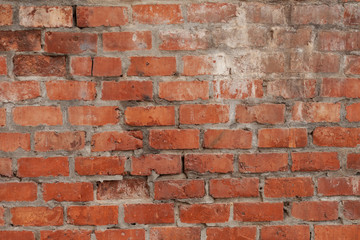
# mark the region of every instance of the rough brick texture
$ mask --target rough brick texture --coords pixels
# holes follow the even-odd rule
[[[0,0],[0,239],[11,240],[360,240],[360,152],[360,0],[297,0],[281,1],[259,0],[244,1],[228,0],[84,0],[22,1]]]

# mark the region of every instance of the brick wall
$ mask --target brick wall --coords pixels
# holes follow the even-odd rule
[[[244,1],[146,0],[140,1],[92,0],[16,1],[0,0],[0,239],[9,240],[168,240],[360,240],[360,154],[357,146],[360,142],[360,1]]]

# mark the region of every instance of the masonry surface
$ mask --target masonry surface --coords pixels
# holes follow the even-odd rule
[[[267,240],[360,240],[360,155],[359,151],[360,135],[360,2],[348,0],[261,1],[129,0],[84,0],[22,1],[0,0],[0,240]]]

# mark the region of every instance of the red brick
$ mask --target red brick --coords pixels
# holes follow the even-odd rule
[[[118,107],[114,106],[103,106],[99,107],[95,106],[74,106],[68,108],[68,113],[69,123],[73,125],[93,125],[98,126],[109,125],[113,125],[117,124],[119,120],[118,121],[119,116]]]
[[[262,80],[248,80],[242,81],[236,80],[238,81],[230,80],[222,80],[218,81],[215,81],[214,86],[214,97],[220,99],[238,99],[257,98],[261,98],[263,95],[263,84]]]
[[[258,129],[258,146],[262,148],[298,148],[307,146],[307,130],[304,128],[295,128],[277,129]]]
[[[63,208],[61,207],[47,208],[49,207],[16,207],[11,209],[11,213],[12,217],[11,221],[13,225],[24,226],[58,226],[63,225]]]
[[[143,135],[141,131],[124,131],[120,132],[105,132],[95,133],[92,137],[91,143],[92,149],[90,150],[94,152],[103,151],[118,151],[133,150],[137,149],[142,148],[143,144],[142,139],[143,141]]]
[[[231,154],[186,154],[184,159],[185,171],[193,171],[199,173],[226,173],[233,172],[233,160],[234,156]]]
[[[310,201],[308,202],[296,202],[292,203],[292,206],[291,213],[294,218],[300,219],[306,221],[325,221],[336,220],[338,217],[338,202],[325,201],[313,202],[315,201]]]
[[[358,40],[360,36],[360,32],[350,32],[330,31],[323,31],[318,33],[318,49],[320,50],[331,51],[351,51],[360,50],[360,44]]]
[[[151,101],[153,92],[152,91],[153,86],[151,81],[122,81],[120,82],[103,82],[102,95],[102,100],[109,100],[130,101],[132,100],[137,101]]]
[[[0,108],[0,127],[5,126],[6,124],[6,109],[4,108]]]
[[[97,53],[97,34],[89,33],[59,32],[45,32],[45,51],[52,53],[73,54],[77,54],[87,52]]]
[[[90,240],[91,238],[91,231],[87,230],[55,230],[53,231],[49,230],[45,230],[40,232],[41,237],[40,240],[86,240]]]
[[[349,56],[345,56],[345,65],[344,70],[345,74],[360,74],[360,56],[352,55],[347,55]]]
[[[102,200],[130,199],[146,199],[150,197],[149,191],[149,187],[145,179],[140,179],[133,178],[129,179],[125,179],[117,181],[105,181],[97,183],[97,199]]]
[[[205,184],[203,180],[165,180],[163,181],[154,181],[154,197],[156,200],[175,199],[199,198],[204,197],[205,196]]]
[[[159,48],[161,50],[192,50],[205,49],[209,48],[210,44],[210,36],[211,36],[209,32],[205,30],[196,30],[196,31],[180,29],[175,29],[173,30],[161,31],[159,36],[161,41]]]
[[[306,72],[317,73],[337,73],[340,68],[340,58],[338,55],[330,53],[303,53],[295,52],[290,54],[290,72],[295,72],[302,73]]]
[[[35,237],[33,232],[29,231],[0,231],[0,239],[13,240],[18,240],[22,239],[31,240],[35,240]]]
[[[91,76],[92,72],[92,61],[91,57],[71,57],[71,73],[72,75],[85,76]]]
[[[122,65],[121,58],[109,57],[95,57],[94,60],[93,72],[93,76],[106,77],[117,76],[121,76],[122,72]]]
[[[127,239],[136,240],[145,240],[145,230],[143,229],[107,229],[109,230],[101,231],[95,231],[95,235],[97,240],[111,240],[115,239],[122,240],[129,240]]]
[[[202,105],[196,104],[198,105],[181,105],[179,109],[180,124],[195,124],[218,123],[225,123],[229,121],[229,105],[214,105],[216,104],[209,105]]]
[[[255,197],[259,196],[259,180],[256,178],[229,178],[225,179],[211,179],[209,182],[209,187],[210,195],[215,198],[224,198],[247,197]]]
[[[103,47],[104,51],[109,52],[139,50],[150,50],[152,47],[152,35],[150,31],[139,31],[137,32],[109,32],[103,33]]]
[[[85,132],[77,131],[75,132],[36,132],[34,137],[35,141],[35,151],[43,152],[50,151],[55,151],[60,150],[71,151],[83,149],[85,145]]]
[[[20,6],[19,15],[20,21],[20,25],[27,27],[73,27],[73,10],[71,6]]]
[[[262,173],[266,172],[287,171],[288,169],[288,153],[256,153],[254,154],[239,154],[239,172],[244,173]]]
[[[0,226],[6,225],[5,224],[5,220],[6,222],[5,218],[4,213],[5,215],[5,209],[2,207],[0,207]]]
[[[170,203],[165,203],[161,204],[124,204],[124,212],[125,216],[124,220],[126,223],[149,224],[157,224],[170,223],[174,223],[174,204]]]
[[[252,138],[252,132],[245,130],[239,129],[235,130],[225,129],[210,129],[205,131],[204,138],[204,147],[206,148],[219,149],[247,149],[251,148],[252,142],[251,144]]]
[[[332,127],[317,127],[313,132],[313,140],[314,144],[320,146],[343,147],[356,147],[360,142],[360,138],[359,133],[360,129],[356,128],[352,128]]]
[[[242,123],[250,123],[255,122],[262,123],[275,124],[284,123],[285,108],[285,104],[261,104],[253,106],[241,105],[237,105],[236,110],[236,121]]]
[[[87,6],[78,6],[76,9],[76,18],[78,27],[91,27],[108,26],[113,27],[125,25],[128,23],[128,10],[126,7],[106,6],[93,7]]]
[[[13,120],[15,124],[23,126],[33,126],[46,125],[50,126],[61,125],[63,124],[63,120],[62,113],[60,107],[54,106],[26,106],[22,107],[15,107],[12,112],[13,116]]]
[[[356,220],[360,219],[360,201],[350,200],[347,200],[343,201],[343,206],[344,210],[343,215],[344,213],[345,218],[352,220]]]
[[[201,238],[201,228],[197,227],[155,227],[150,229],[150,240],[161,240],[165,239],[180,240],[185,240],[183,239],[190,240],[200,240]]]
[[[339,5],[335,5],[331,6],[323,4],[324,5],[296,5],[292,7],[291,12],[291,23],[296,24],[340,24],[342,20],[342,7]]]
[[[360,111],[360,105],[359,103],[356,103],[346,106],[346,110],[347,114],[346,115],[346,119],[350,122],[359,122],[360,120],[360,115],[359,117]]]
[[[159,97],[166,100],[171,101],[190,101],[200,99],[205,100],[209,99],[209,83],[205,81],[172,81],[170,82],[159,82]]]
[[[230,204],[193,204],[191,205],[181,205],[179,211],[180,209],[180,218],[181,222],[186,223],[222,223],[228,221],[230,216]]]
[[[341,104],[339,103],[312,102],[311,102],[296,102],[292,109],[292,121],[311,122],[340,122],[340,112]]]
[[[260,69],[261,72],[268,73],[268,74],[273,73],[281,73],[285,71],[285,55],[282,53],[268,53],[268,54],[261,56]]]
[[[288,198],[295,197],[308,197],[314,195],[314,183],[310,177],[293,177],[291,178],[269,178],[265,179],[265,184],[264,191],[265,197],[272,198],[280,198],[284,197]]]
[[[0,75],[7,75],[7,62],[5,57],[0,56]]]
[[[11,5],[7,5],[4,4],[0,5],[0,26],[12,25],[13,21],[13,10]]]
[[[246,16],[246,22],[265,24],[276,24],[281,25],[286,23],[285,8],[285,7],[278,4],[255,3],[247,2],[248,3],[244,4],[244,8]]]
[[[152,171],[156,171],[155,172],[160,175],[169,174],[177,174],[182,172],[181,155],[154,154],[150,154],[137,157],[132,157],[132,168],[131,175],[139,175],[146,176],[151,175]]]
[[[30,151],[31,147],[30,142],[30,134],[28,133],[21,133],[7,132],[3,132],[1,133],[0,134],[0,143],[1,141],[0,147],[0,151],[9,152],[13,152],[20,148],[26,151]]]
[[[309,226],[305,225],[293,225],[289,226],[263,226],[261,229],[261,240],[274,240],[272,239],[281,240],[309,240],[310,238],[310,230]]]
[[[150,130],[149,139],[149,143],[152,148],[159,149],[195,149],[199,148],[199,135],[200,131],[197,129],[167,129],[165,130]]]
[[[46,85],[46,89],[49,100],[86,100],[84,101],[94,100],[96,96],[96,82],[74,81],[49,81],[45,83]]]
[[[46,201],[50,201],[52,200],[60,202],[64,201],[79,202],[83,202],[90,201],[94,200],[93,193],[93,184],[89,182],[64,183],[59,183],[45,183],[41,186],[43,186],[43,199]]]
[[[225,3],[202,3],[198,4],[191,4],[187,9],[188,22],[206,23],[227,22],[231,20],[232,18],[236,17],[236,6],[235,4]]]
[[[316,240],[345,239],[356,239],[359,237],[360,231],[360,225],[316,225],[315,228],[315,238]]]
[[[251,222],[260,222],[281,221],[284,219],[283,208],[283,203],[281,202],[270,203],[266,202],[244,202],[240,203],[234,203],[234,221]]]
[[[125,113],[125,124],[132,126],[162,126],[175,125],[175,108],[172,106],[151,106],[147,107],[130,107],[126,108]]]
[[[360,154],[352,153],[353,154],[348,154],[347,159],[347,168],[349,169],[353,169],[360,170]]]
[[[216,240],[220,239],[237,240],[255,240],[256,238],[256,227],[249,227],[245,226],[247,227],[208,227],[206,230],[207,240]]]
[[[133,21],[138,23],[147,24],[179,24],[184,22],[180,5],[170,4],[159,4],[157,5],[136,5],[132,6],[133,17]]]
[[[4,183],[0,183],[1,188],[0,189],[0,201],[35,201],[37,198],[37,186],[35,183],[31,182],[2,182]]]
[[[360,194],[360,188],[358,187],[360,183],[360,179],[356,177],[324,177],[318,179],[318,194],[324,196],[348,196],[352,195],[359,196]]]
[[[174,57],[131,57],[130,60],[130,66],[127,73],[128,76],[170,76],[175,74],[176,72],[176,58]]]
[[[281,97],[286,99],[297,98],[312,98],[316,96],[316,80],[310,79],[302,80],[298,79],[300,80],[278,80],[272,81],[267,84],[267,93],[272,96],[277,97]]]
[[[200,56],[184,56],[182,59],[184,63],[184,68],[183,75],[187,76],[206,75],[228,75],[228,70],[226,66],[225,59],[225,57],[221,55],[213,55],[205,56],[207,55],[202,55]]]
[[[28,157],[26,158],[21,158],[17,160],[18,168],[17,172],[17,176],[22,177],[39,177],[60,176],[69,176],[69,163],[67,157],[51,157],[47,158],[33,157]]]
[[[360,79],[352,78],[342,79],[324,78],[322,82],[321,91],[321,96],[326,97],[340,97],[355,98],[359,98],[360,96]]]
[[[292,154],[291,152],[292,162],[292,171],[320,171],[339,170],[340,168],[340,163],[338,158],[338,154],[335,152],[293,152]]]
[[[347,4],[345,5],[344,6],[344,21],[345,25],[353,25],[355,26],[360,24],[360,6],[357,4]]]
[[[118,224],[118,206],[70,206],[67,210],[67,223],[75,225],[103,225]]]
[[[308,27],[303,27],[305,28],[300,28],[293,30],[289,30],[285,28],[275,29],[273,34],[274,42],[278,48],[294,48],[305,47],[311,44],[312,30],[312,29]]]
[[[80,175],[119,175],[124,174],[124,170],[126,158],[124,157],[116,156],[112,156],[110,157],[76,157],[75,160],[75,171]]]
[[[66,61],[64,56],[54,56],[32,55],[15,55],[13,59],[14,65],[14,74],[17,76],[44,76],[42,77],[51,76],[65,76],[66,72]]]
[[[11,177],[13,175],[12,168],[12,160],[9,158],[0,158],[0,176]]]
[[[22,31],[1,31],[0,34],[0,51],[18,51],[22,52],[29,51],[40,51],[41,49],[41,31],[35,30],[24,30]]]

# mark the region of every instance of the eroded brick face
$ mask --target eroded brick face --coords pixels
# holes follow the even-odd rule
[[[265,1],[178,0],[116,1],[80,1],[60,0],[46,1],[16,1],[0,0],[0,239],[11,240],[285,240],[359,240],[360,232],[360,155],[358,148],[360,141],[360,0]]]

